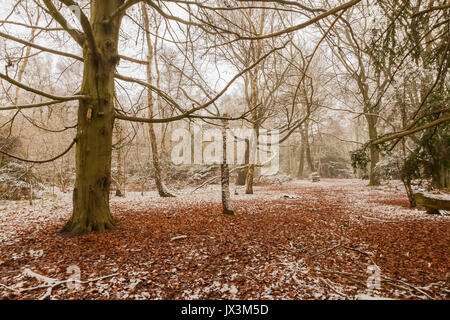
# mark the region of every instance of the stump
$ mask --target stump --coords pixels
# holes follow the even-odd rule
[[[320,181],[320,176],[318,172],[314,172],[311,174],[312,182],[316,182]]]

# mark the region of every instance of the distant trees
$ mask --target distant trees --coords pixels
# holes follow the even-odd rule
[[[256,2],[259,12],[270,11],[275,12],[283,7],[290,11],[313,16],[304,22],[284,28],[274,26],[269,32],[242,29],[238,26],[230,30],[220,24],[209,24],[209,17],[229,9],[226,2],[209,3],[173,1],[173,5],[184,11],[188,19],[172,14],[170,7],[166,2],[156,1],[115,0],[107,1],[85,1],[82,6],[74,0],[59,0],[55,6],[55,0],[27,1],[26,13],[33,9],[39,11],[49,22],[47,26],[31,25],[30,28],[40,30],[49,37],[54,32],[61,34],[65,41],[59,50],[47,45],[39,45],[8,33],[1,32],[0,37],[40,51],[81,62],[83,68],[82,79],[78,86],[78,92],[60,95],[28,85],[7,73],[0,73],[0,78],[6,82],[45,99],[41,102],[22,105],[13,102],[11,107],[3,107],[4,110],[45,107],[71,101],[78,102],[77,123],[77,132],[70,146],[76,144],[76,175],[73,196],[73,213],[63,230],[69,234],[74,235],[92,231],[102,232],[113,227],[116,223],[109,209],[109,190],[111,182],[111,171],[113,132],[114,121],[126,121],[150,123],[163,123],[190,118],[202,118],[196,112],[213,105],[237,79],[260,67],[261,62],[269,55],[257,54],[246,67],[235,75],[222,89],[215,93],[205,93],[203,101],[191,100],[195,107],[187,108],[159,88],[145,80],[120,74],[117,70],[120,60],[140,65],[143,61],[118,53],[125,47],[121,45],[124,17],[128,19],[127,10],[143,2],[165,20],[166,31],[172,35],[171,43],[186,42],[188,51],[192,44],[191,29],[197,29],[200,34],[215,35],[218,40],[233,41],[255,41],[260,44],[262,39],[274,39],[306,27],[328,16],[355,5],[361,1],[353,0],[337,7],[318,11],[311,7],[294,3],[275,3],[267,5]],[[162,118],[148,118],[130,114],[128,110],[115,110],[116,84],[117,80],[136,84],[144,87],[158,95],[175,111],[173,116]],[[2,24],[20,26],[18,7],[13,5],[10,13]],[[237,2],[233,10],[240,14],[245,11],[250,4]],[[185,39],[180,41],[173,35],[172,27],[186,34]],[[66,7],[76,15],[75,28],[70,24]],[[260,73],[255,71],[249,79],[256,86],[255,76]],[[79,47],[72,53],[63,51],[75,46]],[[206,51],[213,49],[214,45],[207,44]],[[215,115],[206,117],[213,120],[219,117]],[[184,90],[186,100],[191,96]],[[221,35],[226,35],[228,39],[221,39]],[[254,93],[252,105],[256,105]],[[253,176],[250,169],[247,177]],[[153,151],[157,154],[154,144]],[[34,19],[33,24],[39,23]],[[215,45],[220,45],[219,41]]]
[[[371,54],[375,70],[386,70],[387,85],[383,90],[382,95],[378,100],[383,112],[383,121],[388,124],[390,133],[386,133],[375,139],[372,138],[368,145],[379,148],[386,157],[397,157],[399,165],[399,176],[403,181],[410,200],[411,207],[415,205],[411,183],[416,179],[430,179],[429,188],[448,188],[449,167],[448,156],[450,152],[449,107],[450,89],[449,82],[450,46],[449,7],[445,1],[431,1],[424,4],[419,1],[411,1],[400,3],[393,1],[379,1],[377,4],[383,18],[379,20],[379,24],[367,45],[367,49]]]

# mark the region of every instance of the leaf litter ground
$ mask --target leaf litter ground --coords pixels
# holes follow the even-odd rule
[[[232,192],[233,206],[237,214],[233,217],[221,215],[219,185],[208,186],[191,194],[187,188],[175,198],[159,198],[155,192],[141,194],[129,192],[125,198],[112,197],[111,209],[119,224],[115,230],[102,234],[90,234],[73,238],[65,238],[58,232],[71,213],[70,195],[61,195],[54,199],[36,200],[33,206],[20,202],[1,202],[0,211],[0,298],[5,299],[319,299],[368,299],[372,298],[409,299],[449,299],[449,265],[450,217],[426,214],[423,208],[409,210],[407,197],[397,181],[378,187],[367,187],[365,181],[329,179],[315,183],[301,180],[278,185],[262,184],[255,186],[255,195],[245,195],[242,188]],[[48,290],[56,281],[68,279],[74,266],[80,270],[80,284],[74,288],[62,282]],[[32,274],[54,279],[46,280]]]

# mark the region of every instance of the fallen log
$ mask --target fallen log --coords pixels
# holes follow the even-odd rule
[[[439,210],[450,211],[450,197],[443,195],[438,195],[426,193],[416,193],[414,196],[417,204],[426,208],[428,213],[433,214],[439,214]]]

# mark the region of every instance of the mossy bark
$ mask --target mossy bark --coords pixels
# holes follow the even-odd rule
[[[97,54],[86,44],[83,50],[84,64],[83,82],[80,93],[91,98],[80,101],[78,112],[77,144],[76,149],[76,179],[73,194],[73,214],[62,231],[71,235],[76,235],[94,231],[103,232],[114,227],[115,223],[109,208],[109,193],[111,181],[111,166],[114,111],[114,79],[115,69],[118,62],[118,41],[121,16],[117,16],[110,22],[104,23],[120,5],[123,1],[117,0],[109,1],[93,1],[91,7],[91,25],[96,45]]]

